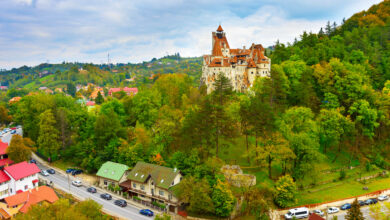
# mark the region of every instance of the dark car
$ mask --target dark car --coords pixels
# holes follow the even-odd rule
[[[68,168],[66,171],[66,173],[71,173],[76,169],[72,168]]]
[[[362,206],[366,205],[364,201],[360,200],[358,202],[360,206]]]
[[[91,193],[96,193],[97,192],[96,188],[92,187],[88,187],[90,188],[87,188],[87,191]]]
[[[111,200],[112,198],[112,196],[110,194],[106,193],[102,194],[99,196],[103,199],[107,200]]]
[[[78,175],[82,173],[83,171],[78,169],[74,169],[71,173],[73,176],[76,175]]]
[[[37,163],[36,160],[32,159],[28,162],[36,164]]]
[[[141,209],[139,213],[143,215],[149,216],[153,216],[154,215],[153,211],[152,211],[148,209],[142,209],[142,211]]]
[[[378,201],[376,199],[372,198],[370,199],[365,200],[365,204],[367,205],[376,204]]]
[[[49,169],[46,171],[50,174],[55,174],[55,170],[53,169]]]
[[[16,132],[16,130],[12,130],[11,133],[11,134],[15,134]]]
[[[343,204],[340,208],[342,210],[352,209],[351,208],[351,204],[349,203],[345,203],[347,204]]]
[[[114,204],[119,206],[122,207],[126,207],[127,206],[127,202],[125,200],[119,199],[120,200],[115,200]]]

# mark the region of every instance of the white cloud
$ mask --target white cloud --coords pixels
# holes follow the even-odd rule
[[[341,4],[334,0],[325,1],[303,0],[251,0],[243,2],[239,0],[228,1],[224,0],[207,1],[159,0],[127,1],[122,0],[0,0],[0,54],[8,54],[0,57],[0,68],[9,68],[24,65],[35,65],[48,60],[52,62],[73,61],[101,63],[107,59],[108,52],[114,62],[138,62],[178,52],[183,56],[198,56],[211,52],[211,32],[215,30],[220,22],[225,30],[231,47],[249,46],[252,42],[270,46],[278,39],[282,42],[291,42],[305,30],[317,32],[321,26],[325,25],[327,20],[338,21],[368,7],[380,0],[347,0]]]

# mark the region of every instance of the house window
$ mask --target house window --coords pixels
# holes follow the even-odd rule
[[[10,193],[12,193],[12,187],[10,190]]]
[[[104,185],[107,185],[107,180],[104,180]]]
[[[164,191],[160,190],[159,189],[159,194],[160,196],[164,196]]]
[[[134,182],[133,184],[133,188],[136,188],[136,184]]]
[[[169,194],[169,200],[172,200],[172,194]]]
[[[141,190],[144,190],[144,185],[142,185],[140,186]]]
[[[25,188],[26,191],[28,189],[28,185],[25,185],[24,189]]]

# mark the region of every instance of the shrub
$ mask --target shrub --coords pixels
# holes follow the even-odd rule
[[[136,200],[140,201],[141,199],[139,197],[135,196],[133,196],[133,199]]]
[[[166,207],[166,205],[155,201],[152,202],[153,205],[158,207],[162,209],[165,209]]]
[[[117,185],[115,185],[114,190],[116,192],[118,192],[122,189]]]
[[[342,180],[346,178],[346,171],[343,169],[340,170],[340,175],[339,179]]]

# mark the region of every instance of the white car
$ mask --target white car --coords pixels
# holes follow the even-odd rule
[[[316,214],[320,216],[324,216],[324,212],[318,209],[310,211],[311,214],[315,213]]]
[[[72,180],[72,185],[79,187],[83,184],[82,183],[80,180],[74,180],[73,182]]]
[[[339,208],[335,207],[330,207],[329,209],[328,207],[327,213],[330,214],[336,213],[339,212]]]
[[[383,201],[389,199],[389,196],[385,195],[380,195],[379,197],[378,195],[378,200],[381,201]]]
[[[49,176],[49,173],[45,170],[41,170],[41,173],[40,171],[41,175],[45,176]]]

